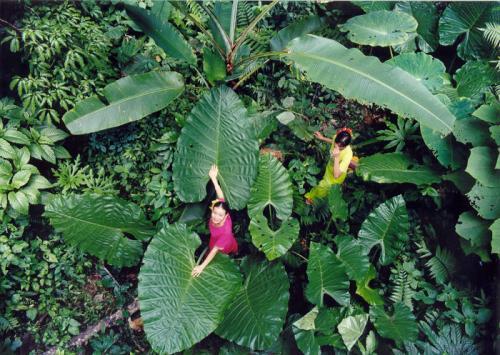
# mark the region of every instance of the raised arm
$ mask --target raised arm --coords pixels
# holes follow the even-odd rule
[[[318,139],[327,143],[332,144],[333,144],[333,140],[326,137],[322,135],[322,133],[318,131],[316,131],[315,133],[314,131],[314,136]]]
[[[209,172],[209,176],[214,186],[216,192],[217,198],[222,199],[224,198],[224,195],[222,190],[218,182],[217,178],[218,172],[218,168],[216,165],[212,165],[212,166]]]
[[[210,263],[218,252],[220,250],[216,247],[214,247],[209,253],[205,259],[202,264],[199,265],[194,267],[191,274],[194,277],[196,277],[200,275],[208,264]]]

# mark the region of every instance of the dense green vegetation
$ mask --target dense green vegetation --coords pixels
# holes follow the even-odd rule
[[[208,1],[93,0],[56,2],[18,1],[1,4],[0,27],[1,56],[16,65],[2,66],[0,106],[0,353],[127,353],[240,354],[257,353],[454,354],[488,354],[497,351],[495,297],[500,246],[498,57],[500,7],[495,3],[370,2]],[[190,272],[201,258],[208,239],[208,207],[215,194],[207,173],[212,164],[218,164],[221,185],[229,205],[240,254],[233,258],[219,253],[200,276],[194,279]],[[307,206],[303,195],[320,182],[330,148],[313,137],[316,130],[329,137],[346,125],[354,130],[353,148],[361,162],[341,186],[336,184],[325,198]],[[99,327],[86,343],[74,346],[74,337],[121,309],[126,310],[111,325]],[[140,311],[129,314],[126,308],[138,298]]]

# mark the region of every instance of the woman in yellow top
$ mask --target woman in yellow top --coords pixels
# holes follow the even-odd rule
[[[306,203],[311,204],[315,198],[322,198],[327,196],[332,185],[337,184],[342,184],[346,177],[349,166],[353,157],[353,153],[350,145],[352,138],[352,131],[348,128],[343,128],[338,130],[333,139],[325,138],[319,131],[315,133],[315,137],[327,143],[331,144],[330,153],[331,158],[327,164],[325,173],[321,182],[309,192],[305,194]]]

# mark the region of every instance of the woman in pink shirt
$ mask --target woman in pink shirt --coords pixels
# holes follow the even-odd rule
[[[212,202],[211,209],[211,216],[209,222],[210,237],[209,246],[210,251],[202,264],[195,266],[192,272],[192,276],[196,277],[200,275],[205,268],[213,259],[219,251],[226,254],[237,253],[238,247],[236,240],[232,231],[232,221],[229,212],[228,204],[225,202],[223,193],[217,179],[218,169],[216,165],[213,165],[209,172],[209,177],[214,185],[217,196],[217,199]]]

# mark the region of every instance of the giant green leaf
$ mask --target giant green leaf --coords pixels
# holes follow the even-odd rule
[[[324,295],[327,294],[340,304],[345,305],[349,303],[350,296],[349,293],[349,283],[345,268],[339,260],[335,256],[331,249],[319,243],[311,242],[309,258],[307,269],[308,282],[305,294],[308,300],[312,303],[321,306],[324,304]]]
[[[139,276],[138,295],[142,318],[144,322],[144,329],[153,350],[158,353],[175,353],[191,347],[214,331],[222,320],[224,312],[241,285],[241,276],[236,266],[227,255],[219,253],[198,277],[192,277],[191,272],[195,265],[194,253],[201,243],[196,233],[190,232],[184,224],[174,224],[162,229],[153,239],[145,254]]]
[[[246,278],[243,286],[238,292],[226,311],[222,322],[215,332],[220,336],[243,346],[260,350],[270,348],[278,337],[283,327],[288,308],[289,294],[289,283],[287,274],[282,264],[276,263],[271,264],[265,261],[246,259],[242,265]]]
[[[45,206],[44,216],[48,217],[53,227],[62,234],[67,242],[115,266],[132,266],[138,263],[143,252],[141,240],[145,239],[153,234],[153,227],[146,219],[139,207],[134,204],[113,196],[103,196],[95,194],[58,196]],[[124,233],[130,234],[137,239],[132,239],[124,235]]]
[[[283,50],[292,39],[314,32],[318,30],[323,26],[325,22],[324,18],[322,18],[316,15],[312,15],[294,22],[282,29],[272,38],[270,42],[270,46],[273,51],[279,51]]]
[[[499,145],[500,147],[500,126],[499,125],[488,127],[491,134],[491,136],[496,143],[498,147]]]
[[[498,76],[494,68],[486,61],[468,61],[460,68],[455,72],[454,79],[457,84],[457,92],[460,97],[472,97],[484,92],[492,85],[498,82]]]
[[[382,337],[392,339],[398,342],[409,341],[415,341],[418,335],[418,328],[416,320],[410,309],[405,305],[397,302],[394,306],[394,310],[392,314],[385,313],[383,306],[373,306],[370,310],[370,318],[374,324],[377,331]]]
[[[349,351],[351,350],[363,333],[365,328],[368,321],[368,314],[358,314],[360,315],[350,316],[345,318],[339,323],[337,327],[338,331],[342,337],[345,345]]]
[[[337,246],[337,252],[336,256],[345,268],[348,275],[351,280],[361,280],[365,276],[369,269],[370,264],[368,259],[367,252],[357,239],[349,236],[338,236],[334,239]]]
[[[224,86],[220,86],[211,90],[203,95],[191,112],[177,142],[177,150],[173,167],[174,187],[181,200],[185,202],[195,202],[200,201],[206,196],[206,185],[209,179],[208,172],[212,164],[216,164],[219,169],[218,179],[226,199],[232,208],[237,209],[244,208],[250,196],[250,188],[255,178],[257,172],[258,144],[252,128],[248,123],[247,111],[238,97],[232,90]]]
[[[129,76],[118,80],[106,86],[102,91],[108,103],[102,102],[97,96],[93,96],[77,103],[75,107],[63,116],[63,120],[70,132],[75,135],[91,133],[118,126],[140,119],[167,106],[173,100],[181,94],[184,88],[183,80],[180,74],[173,72],[150,72],[143,74]]]
[[[442,87],[444,83],[444,79],[443,77],[446,69],[444,65],[440,60],[421,52],[417,53],[403,53],[385,62],[385,63],[399,67],[413,76],[417,80],[423,83],[431,92],[435,92]]]
[[[375,245],[379,245],[381,249],[381,262],[384,266],[390,264],[399,254],[403,247],[404,243],[408,241],[409,220],[405,202],[401,195],[397,195],[391,199],[384,202],[371,212],[362,224],[359,233],[359,238],[360,242],[367,250],[371,250]]]
[[[487,221],[479,217],[472,211],[466,211],[461,214],[455,227],[456,233],[466,240],[468,240],[471,246],[482,247],[489,245],[490,241],[490,232],[488,228],[490,227],[492,221]]]
[[[136,6],[125,5],[125,7],[128,14],[136,24],[140,27],[143,32],[154,40],[156,44],[160,47],[169,55],[175,58],[183,60],[190,64],[195,65],[196,63],[196,58],[191,47],[188,43],[178,31],[178,30],[164,19],[157,16],[156,15]]]
[[[418,33],[417,42],[420,49],[425,53],[432,52],[439,46],[437,32],[439,16],[436,6],[430,2],[415,2],[407,1],[405,2],[398,2],[395,6],[395,11],[401,11],[413,16],[418,23],[417,32]]]
[[[367,157],[363,157],[360,161],[356,173],[361,176],[366,180],[373,181],[379,183],[412,183],[418,185],[422,185],[436,183],[440,181],[440,177],[436,172],[425,166],[417,164],[404,154],[400,153],[379,153]]]
[[[456,2],[448,5],[441,17],[439,21],[439,30],[440,44],[447,46],[455,43],[460,36],[460,42],[457,49],[458,55],[464,60],[487,57],[491,50],[484,38],[481,30],[487,22],[499,23],[499,10],[495,2]]]
[[[494,221],[494,222],[489,228],[492,234],[491,248],[491,252],[493,253],[500,254],[500,219],[498,219]]]
[[[429,148],[442,166],[455,170],[466,166],[467,150],[464,145],[457,143],[452,134],[444,137],[438,132],[424,126],[420,126],[420,130],[422,138],[427,147]]]
[[[370,287],[370,282],[376,278],[377,274],[375,269],[373,265],[370,265],[369,270],[361,280],[356,280],[356,293],[364,299],[368,304],[373,305],[383,305],[384,301],[380,295],[379,291]]]
[[[252,243],[260,250],[264,252],[268,260],[273,260],[285,254],[291,247],[297,238],[300,230],[300,225],[296,219],[292,218],[282,221],[280,228],[276,230],[272,230],[269,226],[266,218],[261,214],[253,216],[250,222],[249,230],[252,237]]]
[[[469,157],[466,172],[468,173],[484,186],[489,187],[500,187],[500,172],[495,166],[498,155],[498,150],[491,147],[475,147],[470,150],[471,153]]]
[[[406,42],[409,38],[410,33],[415,32],[418,25],[417,21],[411,16],[402,12],[395,12],[384,10],[380,10],[357,16],[351,18],[339,28],[344,32],[348,32],[347,38],[352,42],[363,45],[378,46],[384,47],[397,45]]]
[[[473,112],[473,116],[474,116],[486,122],[496,124],[500,123],[500,103],[496,102],[490,105],[484,105],[480,106],[477,110]]]
[[[293,40],[290,44],[288,57],[293,60],[298,68],[306,72],[309,79],[324,85],[339,92],[348,99],[355,99],[362,103],[373,103],[390,109],[401,116],[413,118],[419,122],[443,133],[449,133],[455,119],[448,109],[419,82],[411,75],[400,69],[380,62],[377,58],[366,56],[356,49],[348,49],[333,40],[311,35],[307,35]]]
[[[259,169],[257,178],[251,190],[251,196],[248,202],[248,212],[251,217],[260,214],[268,206],[272,206],[276,213],[276,217],[282,220],[286,219],[291,215],[293,204],[293,194],[291,181],[288,172],[279,161],[271,154],[267,153],[260,156],[259,163]]]
[[[218,53],[206,47],[205,47],[203,51],[203,69],[206,75],[208,81],[213,84],[219,81],[223,81],[226,76],[226,65],[223,59]]]
[[[359,7],[366,13],[383,10],[392,10],[396,1],[380,1],[376,0],[374,1],[351,1],[353,4]]]
[[[476,210],[481,217],[487,219],[495,219],[500,218],[500,201],[498,197],[500,194],[500,187],[488,187],[484,186],[478,182],[477,182],[467,194],[468,199],[471,204]]]

